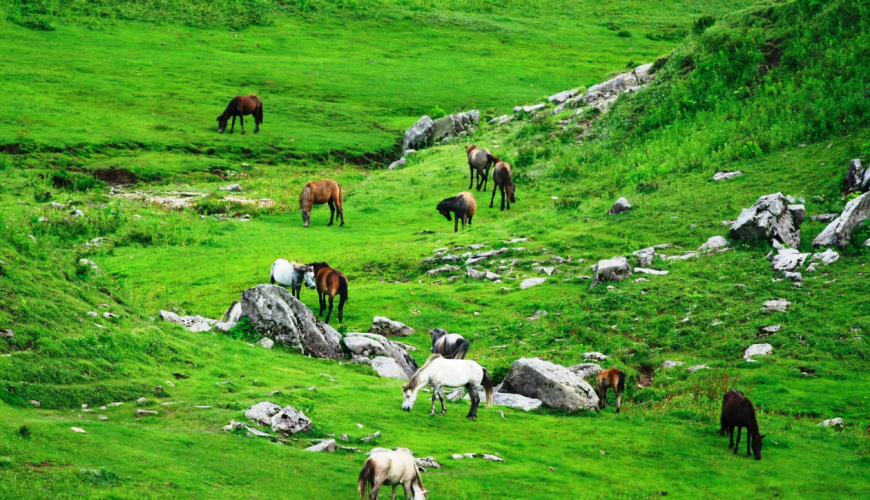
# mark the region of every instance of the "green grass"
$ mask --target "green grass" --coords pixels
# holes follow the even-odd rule
[[[870,316],[866,294],[868,224],[859,228],[838,262],[805,275],[801,289],[778,279],[765,258],[769,246],[733,243],[734,250],[689,261],[654,264],[670,274],[588,288],[589,264],[655,244],[674,243],[673,254],[695,249],[762,195],[777,191],[805,198],[808,216],[842,209],[841,180],[850,159],[868,154],[866,108],[853,93],[864,76],[854,63],[866,46],[866,29],[841,37],[846,21],[863,28],[867,13],[846,2],[789,2],[725,16],[723,5],[622,3],[605,6],[546,4],[558,10],[519,16],[530,4],[420,3],[267,4],[269,13],[233,38],[225,26],[223,2],[198,17],[176,10],[180,26],[132,9],[114,19],[94,14],[98,2],[35,17],[53,22],[54,32],[5,23],[10,57],[31,62],[1,76],[11,88],[38,87],[27,127],[13,107],[0,107],[0,143],[20,145],[0,155],[0,328],[13,328],[14,339],[0,339],[0,498],[267,498],[352,498],[364,455],[305,453],[311,439],[349,433],[351,446],[405,446],[446,466],[423,475],[432,498],[799,498],[864,498],[870,494],[866,357]],[[307,262],[323,259],[348,274],[351,290],[340,331],[367,330],[376,314],[411,324],[419,363],[428,355],[428,328],[442,327],[471,339],[470,355],[500,380],[516,358],[538,356],[566,366],[582,362],[584,351],[601,351],[630,375],[623,411],[579,414],[482,408],[477,423],[464,420],[468,402],[449,403],[447,416],[429,418],[424,394],[411,414],[400,411],[400,382],[379,378],[366,367],[302,357],[286,349],[265,350],[224,335],[191,332],[156,319],[161,308],[216,318],[245,289],[268,280],[269,266],[278,257]],[[483,126],[473,138],[419,152],[394,173],[344,162],[345,157],[389,149],[405,126],[436,105],[448,112],[473,106],[499,113],[557,90],[598,81],[626,64],[624,47],[646,50],[642,63],[671,50],[678,42],[654,42],[643,34],[672,26],[692,33],[657,74],[657,84],[619,100],[613,110],[595,122],[556,123],[567,115],[519,120],[499,129]],[[213,76],[247,57],[302,69],[278,79],[261,135],[217,136],[209,125],[234,81]],[[438,201],[468,187],[464,145],[473,140],[514,164],[518,200],[508,212],[487,207],[491,193],[475,192],[480,207],[472,228],[457,234],[434,208]],[[529,237],[513,274],[502,284],[427,276],[420,260],[437,248],[486,242],[494,249],[517,237]],[[723,374],[755,402],[765,440],[762,462],[731,453],[717,432],[720,397],[714,378]],[[303,409],[315,422],[313,431],[282,444],[219,429],[265,399]],[[98,176],[111,168],[132,172],[138,182],[127,190],[158,194],[187,191],[213,196],[200,210],[173,211],[114,196]],[[345,188],[346,226],[326,227],[328,209],[315,207],[310,228],[302,228],[297,195],[305,182],[322,176],[338,180]],[[245,198],[271,198],[276,204],[245,222],[200,215],[223,207],[221,186],[239,181]],[[573,257],[542,285],[522,292],[518,280],[552,255]],[[187,110],[170,123],[153,107],[185,80],[195,88],[179,104]],[[760,75],[753,59],[772,36],[781,37],[784,63]],[[317,65],[306,58],[320,58],[346,70],[335,82],[324,76],[301,93],[293,90]],[[108,90],[115,113],[63,113],[59,102],[91,103]],[[499,36],[462,19],[515,29],[504,51],[486,52]],[[146,59],[158,66],[136,83],[108,83]],[[769,341],[775,352],[752,365],[741,360],[744,348]],[[715,368],[694,374],[658,368],[666,358]],[[502,79],[480,73],[470,80],[462,65],[471,60],[497,67]],[[408,33],[438,40],[416,59],[408,49]],[[498,453],[506,463],[449,459],[452,453]],[[788,313],[765,314],[760,305],[776,297],[795,303]],[[635,208],[616,217],[604,214],[618,196],[627,196]],[[135,418],[136,399],[143,395],[159,416]],[[49,200],[82,209],[83,219],[46,207]],[[801,251],[825,225],[806,220]],[[834,416],[847,421],[842,433],[815,425]],[[744,176],[713,183],[715,171],[741,169]],[[366,63],[373,54],[394,54],[388,68]],[[264,52],[233,53],[255,36]],[[810,46],[803,65],[786,64],[804,45]],[[761,341],[759,328],[781,323],[780,332]],[[267,74],[249,79],[262,97]],[[836,101],[852,112],[844,123],[835,112]],[[93,413],[81,412],[114,401],[126,404]],[[101,273],[76,263],[83,257],[98,263]],[[315,307],[314,291],[302,290],[302,302]],[[91,318],[87,312],[114,312],[118,319]],[[383,434],[372,444],[358,441],[376,430]],[[541,308],[550,314],[538,321],[525,319]],[[86,33],[89,45],[73,46]]]

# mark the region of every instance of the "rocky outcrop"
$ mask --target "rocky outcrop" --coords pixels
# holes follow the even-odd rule
[[[787,199],[780,193],[774,193],[759,198],[753,206],[743,210],[732,226],[730,232],[730,236],[745,242],[749,242],[761,239],[769,241],[775,239],[782,243],[792,247],[798,247],[800,243],[800,223],[796,223],[798,219],[788,208],[789,204]]]
[[[770,355],[772,354],[772,348],[771,344],[766,343],[762,344],[754,344],[750,346],[745,350],[744,355],[744,359],[748,362],[756,362],[752,358],[754,357],[752,356]]]
[[[844,181],[844,185],[846,192],[850,193],[864,190],[867,186],[864,186],[865,178],[865,170],[860,159],[854,159],[850,161]],[[867,176],[868,181],[870,181],[870,176]]]
[[[431,139],[434,122],[428,115],[424,115],[410,128],[404,133],[403,149],[413,148],[418,149],[425,146]]]
[[[385,336],[408,336],[413,334],[414,330],[410,327],[398,321],[390,320],[389,318],[376,316],[373,319],[372,327],[370,328],[369,333],[373,333]]]
[[[291,295],[289,291],[279,286],[263,284],[246,290],[241,295],[241,316],[249,319],[251,325],[256,331],[280,344],[287,346],[305,355],[321,358],[338,359],[344,358],[340,345],[341,336],[335,329],[319,320],[307,306]]]
[[[500,392],[518,394],[526,397],[540,400],[544,406],[550,408],[570,410],[591,410],[597,408],[598,398],[594,390],[587,382],[565,367],[536,358],[522,358],[514,362],[504,380]]]
[[[607,214],[614,215],[625,212],[631,209],[632,207],[631,205],[625,197],[621,197],[616,201],[608,211]]]
[[[721,171],[714,174],[713,181],[720,181],[743,175],[742,171]]]
[[[215,324],[216,320],[212,320],[198,316],[180,316],[173,312],[161,310],[159,315],[162,320],[180,324],[188,330],[192,332],[203,332],[211,330],[211,325]]]
[[[613,102],[619,94],[626,92],[633,92],[649,82],[654,78],[651,72],[653,64],[651,63],[639,66],[630,72],[619,75],[602,83],[591,86],[582,98],[587,104],[599,106],[606,106]]]
[[[345,345],[351,353],[352,359],[358,361],[368,358],[373,358],[372,363],[373,368],[382,376],[391,376],[391,378],[402,378],[407,379],[417,371],[418,367],[415,360],[408,353],[408,347],[404,344],[390,340],[381,335],[370,333],[350,332],[344,339]],[[397,374],[393,368],[393,364],[380,360],[379,356],[387,356],[401,372],[402,376],[392,376]]]
[[[458,113],[433,120],[428,116],[423,116],[409,129],[405,132],[403,142],[403,149],[419,149],[433,142],[439,141],[448,137],[473,132],[475,124],[479,122],[480,115],[478,109],[465,112]]]
[[[279,432],[283,434],[294,434],[300,432],[308,432],[311,428],[313,422],[301,412],[290,406],[283,408],[268,401],[264,401],[248,408],[245,413],[246,417],[261,425],[270,427],[273,432]]]
[[[602,260],[594,267],[594,277],[590,289],[599,283],[606,281],[620,281],[632,275],[632,267],[626,258],[622,257],[617,258]]]
[[[865,221],[870,215],[870,192],[867,192],[850,201],[846,205],[842,213],[833,221],[814,239],[812,243],[814,247],[845,247],[849,242],[852,230],[859,224]]]

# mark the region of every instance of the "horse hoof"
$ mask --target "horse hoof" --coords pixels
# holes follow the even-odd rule
[[[241,135],[244,135],[245,133],[245,131],[243,131],[242,130]]]

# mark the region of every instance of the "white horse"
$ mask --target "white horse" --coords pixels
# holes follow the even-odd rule
[[[358,479],[358,491],[360,495],[360,500],[365,500],[365,492],[370,489],[369,500],[377,500],[379,491],[382,485],[392,486],[392,500],[395,500],[398,485],[403,485],[405,500],[424,500],[428,493],[424,488],[415,460],[409,451],[404,448],[396,448],[395,451],[383,451],[372,454],[366,461]],[[409,497],[409,490],[414,497]]]
[[[493,384],[487,370],[474,361],[461,359],[447,359],[439,354],[433,354],[402,388],[404,395],[402,407],[404,411],[410,411],[415,403],[419,389],[427,385],[432,386],[433,390],[431,416],[435,414],[436,397],[440,399],[443,416],[446,412],[443,395],[441,391],[443,386],[452,387],[465,386],[471,397],[472,406],[466,418],[476,421],[477,411],[480,401],[479,394],[476,387],[483,384],[486,396],[486,408],[492,407]]]
[[[299,264],[295,262],[291,263],[284,259],[277,259],[273,264],[271,268],[271,283],[290,287],[292,295],[298,299],[299,297],[303,281],[305,285],[312,289],[316,288],[314,272],[313,267]]]

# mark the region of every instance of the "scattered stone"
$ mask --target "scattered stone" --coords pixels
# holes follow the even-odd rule
[[[732,237],[745,242],[750,242],[759,239],[770,240],[775,239],[792,247],[798,247],[800,242],[800,224],[796,224],[797,217],[788,209],[788,202],[780,192],[760,197],[752,207],[743,210],[738,218],[731,227],[730,233]]]
[[[607,213],[610,215],[614,215],[625,212],[631,209],[633,205],[631,205],[626,198],[622,197],[615,202]]]
[[[791,307],[792,303],[786,300],[782,299],[776,299],[767,301],[763,305],[764,309],[768,312],[785,312]]]
[[[461,460],[465,457],[461,454],[453,454],[452,457],[455,460]]]
[[[414,333],[413,329],[400,322],[391,320],[385,317],[374,316],[372,326],[368,333],[374,333],[386,336],[408,336]]]
[[[535,321],[548,314],[547,311],[541,310],[537,310],[532,316],[525,318],[530,321]]]
[[[71,427],[71,430],[77,433],[86,434],[88,433],[85,430],[78,427]]]
[[[287,406],[280,410],[271,417],[270,422],[272,431],[281,433],[285,435],[290,434],[295,434],[299,432],[307,432],[311,430],[312,422],[303,412],[297,410],[291,406]]]
[[[205,332],[211,330],[211,326],[206,318],[199,316],[180,316],[173,312],[161,310],[159,314],[161,319],[174,323],[180,324],[188,330],[192,332]]]
[[[831,427],[839,429],[843,429],[845,425],[843,419],[838,417],[838,418],[829,419],[825,420],[818,424],[820,426]]]
[[[523,106],[517,106],[513,108],[513,112],[516,113],[524,112],[527,113],[532,113],[539,110],[543,109],[547,105],[544,103],[539,103],[539,104]]]
[[[432,276],[442,273],[447,272],[452,272],[460,270],[460,268],[456,266],[450,265],[449,264],[442,267],[430,270],[425,274]]]
[[[818,261],[826,265],[831,264],[839,259],[839,254],[831,249],[827,249],[823,252],[819,253],[814,253],[811,259],[813,261]]]
[[[798,226],[802,225],[806,218],[806,210],[804,204],[788,204],[787,209],[792,213],[794,220],[794,225]]]
[[[802,281],[802,277],[801,273],[797,272],[791,272],[788,271],[784,272],[785,279],[786,278],[794,282],[800,282]]]
[[[525,290],[543,283],[548,279],[546,278],[528,278],[520,283],[520,288]]]
[[[144,404],[148,402],[148,399],[144,397],[141,397],[136,400],[137,405],[138,404]],[[110,406],[113,406],[111,403]]]
[[[495,455],[486,454],[482,454],[482,458],[489,461],[500,462],[504,462],[505,460]]]
[[[397,168],[400,168],[405,166],[407,162],[406,158],[404,156],[401,158],[391,163],[388,167],[387,171],[392,171]]]
[[[158,415],[157,411],[150,410],[146,410],[138,409],[140,410],[136,410],[136,416],[138,417],[154,415]]]
[[[720,181],[730,179],[730,178],[743,175],[742,171],[721,171],[716,173],[713,177],[713,181]]]
[[[661,368],[665,369],[669,369],[684,365],[684,363],[683,362],[670,360],[666,360],[661,364]]]
[[[602,260],[594,267],[594,277],[590,289],[600,282],[607,281],[620,281],[632,275],[632,268],[625,257],[618,257],[617,258]]]
[[[114,402],[107,405],[109,407],[115,407],[120,406],[124,404],[123,402]]]
[[[408,376],[413,375],[418,368],[415,360],[407,352],[415,349],[414,347],[388,339],[381,335],[370,333],[350,332],[345,339],[345,344],[351,352],[354,360],[363,361],[375,356],[390,356]],[[384,365],[379,365],[375,369],[383,369]],[[370,360],[367,364],[371,364]]]
[[[776,333],[781,329],[781,325],[777,324],[778,325],[765,326],[760,329],[762,333],[768,335],[772,335]]]
[[[591,410],[596,408],[598,403],[598,397],[590,385],[584,380],[565,367],[536,358],[521,358],[513,363],[502,385],[500,393],[512,393],[540,400],[545,407],[572,410],[584,409]]]
[[[690,373],[694,373],[700,370],[708,369],[710,368],[706,365],[701,364],[703,365],[697,365],[687,368],[687,372]]]
[[[691,252],[686,252],[682,255],[675,255],[666,257],[666,260],[670,261],[673,260],[688,260],[698,258],[698,252],[689,251]]]
[[[633,270],[634,273],[654,275],[666,275],[669,273],[668,271],[645,268],[635,267]]]
[[[744,353],[744,359],[748,362],[755,362],[752,358],[753,356],[770,355],[772,354],[772,348],[771,344],[763,343],[765,344],[754,344],[747,348]]]
[[[0,329],[0,337],[10,338],[14,338],[14,332],[10,329],[6,328],[4,329]]]
[[[267,426],[271,426],[272,421],[272,417],[282,410],[280,406],[270,402],[264,401],[248,408],[245,413],[245,417],[254,421],[261,425]]]
[[[706,252],[715,251],[724,248],[728,248],[728,242],[724,237],[720,236],[713,236],[698,248],[698,252]]]
[[[595,363],[582,363],[575,365],[569,366],[568,369],[573,372],[581,378],[586,378],[590,376],[596,375],[602,371],[602,367]]]
[[[29,403],[35,407],[37,407],[37,408],[41,406],[41,403],[38,401],[34,400],[30,400]]]
[[[242,190],[241,185],[237,183],[235,184],[231,184],[221,188],[222,191],[235,192],[241,192]]]
[[[337,444],[335,439],[328,439],[305,449],[305,451],[312,452],[334,452],[337,448]]]
[[[102,316],[106,319],[114,319],[118,318],[118,316],[112,313],[108,312],[104,312]]]
[[[823,230],[812,242],[813,247],[844,247],[848,244],[851,237],[852,230],[858,225],[866,220],[870,214],[870,190],[847,203],[842,213]]]
[[[436,461],[434,457],[428,456],[430,457],[415,458],[415,463],[419,466],[427,468],[440,469],[444,467]]]
[[[792,271],[801,267],[809,255],[808,253],[801,254],[794,251],[777,254],[772,258],[772,267],[774,271],[783,272]]]
[[[467,267],[469,268],[466,268],[466,276],[471,278],[477,280],[483,279],[486,275],[486,273],[476,270],[471,267]]]

